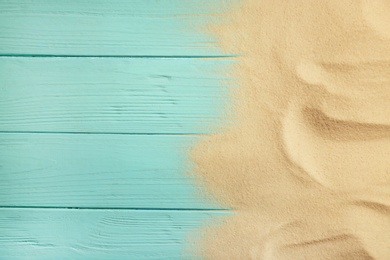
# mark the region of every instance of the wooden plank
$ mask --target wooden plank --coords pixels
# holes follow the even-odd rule
[[[187,159],[187,152],[191,145],[197,138],[196,136],[152,135],[119,135],[59,134],[0,134],[0,206],[74,207],[131,208],[195,208],[203,209],[218,207],[214,202],[204,200],[202,188],[187,174],[190,170],[190,165]]]
[[[211,35],[205,32],[204,28],[211,21],[217,22],[220,18],[220,14],[226,9],[226,0],[164,0],[160,1],[152,0],[69,0],[65,1],[57,0],[20,0],[16,1],[0,0],[0,54],[7,55],[93,55],[97,56],[106,55],[125,55],[138,56],[149,55],[166,56],[170,55],[179,56],[217,56],[224,55],[216,45],[216,39]]]
[[[227,94],[228,78],[222,73],[233,60],[195,59],[157,59],[79,58],[37,58],[3,57],[0,61],[0,77],[2,81],[0,87],[0,131],[86,132],[113,133],[207,133],[219,123],[217,119],[222,118]]]
[[[209,211],[145,211],[139,210],[135,211],[121,210],[78,210],[10,209],[0,209],[0,254],[2,259],[12,260],[23,259],[38,259],[42,260],[63,259],[105,259],[135,259],[139,260],[164,259],[170,260],[181,259],[196,259],[192,253],[187,250],[189,238],[195,235],[194,231],[201,226],[204,222],[227,214],[227,212]]]

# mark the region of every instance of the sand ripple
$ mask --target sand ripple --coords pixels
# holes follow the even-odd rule
[[[208,227],[202,249],[206,259],[373,259],[390,260],[390,2],[386,0],[293,0],[245,0],[232,7],[225,25],[212,28],[227,51],[243,55],[232,70],[240,85],[232,93],[233,126],[227,127],[224,132],[207,137],[196,146],[192,154],[198,176],[209,189],[221,202],[233,208],[237,214],[224,219],[224,224]]]

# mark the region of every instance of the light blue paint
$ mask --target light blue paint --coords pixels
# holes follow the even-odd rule
[[[27,0],[9,1],[1,0],[0,5],[0,54],[13,55],[93,55],[97,56],[106,55],[120,55],[141,56],[145,55],[170,56],[216,56],[225,55],[218,49],[215,38],[203,31],[209,22],[221,18],[217,14],[223,12],[222,0],[164,0],[160,1],[152,0],[133,0],[129,1],[121,0],[69,0],[65,1],[37,0],[33,1]]]
[[[147,59],[103,58],[17,58],[1,57],[0,62],[1,93],[0,104],[0,131],[80,132],[105,133],[209,133],[224,116],[224,108],[228,95],[226,85],[230,79],[223,73],[233,61],[230,60],[196,59]]]
[[[202,198],[203,188],[197,186],[188,173],[190,168],[187,156],[188,150],[200,135],[217,131],[215,125],[225,121],[223,111],[227,95],[227,87],[235,85],[224,72],[233,60],[204,58],[230,55],[219,50],[214,37],[202,29],[211,22],[222,22],[226,4],[238,0],[70,0],[64,1],[54,0],[0,0],[0,107],[0,260],[48,259],[197,259],[194,255],[186,251],[187,238],[207,220],[227,214],[220,205]]]
[[[55,259],[84,260],[130,259],[157,260],[198,259],[195,255],[188,250],[191,239],[197,238],[196,229],[213,219],[225,216],[230,212],[208,211],[189,211],[163,210],[159,211],[137,210],[130,211],[126,210],[107,210],[39,209],[0,209],[0,259],[9,260],[24,260],[28,259],[51,260]]]
[[[2,179],[0,185],[0,206],[27,206],[125,208],[173,208],[178,209],[213,208],[218,205],[206,201],[200,196],[202,189],[195,184],[186,173],[190,168],[187,159],[187,152],[190,148],[191,144],[198,139],[194,136],[160,135],[58,134],[0,134],[0,175]]]

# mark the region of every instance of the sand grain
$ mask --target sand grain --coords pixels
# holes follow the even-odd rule
[[[230,8],[225,24],[210,27],[210,31],[218,36],[222,48],[228,52],[242,55],[230,73],[237,79],[239,87],[231,91],[233,125],[205,138],[194,147],[192,154],[197,176],[222,204],[233,208],[236,214],[225,218],[223,224],[205,228],[206,238],[200,242],[205,259],[221,260],[228,259],[390,259],[390,37],[390,3],[385,0],[290,0],[244,0]]]

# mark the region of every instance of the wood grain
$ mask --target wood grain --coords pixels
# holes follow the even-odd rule
[[[112,55],[123,56],[215,56],[227,55],[221,52],[216,45],[216,39],[206,32],[205,27],[211,21],[217,22],[221,17],[221,13],[225,10],[227,2],[232,2],[238,0],[213,0],[164,0],[160,1],[152,0],[113,0],[109,1],[99,0],[70,0],[66,1],[54,0],[22,0],[14,1],[0,0],[0,55],[53,55],[108,56]]]
[[[233,60],[195,59],[136,59],[102,58],[27,58],[1,57],[0,62],[0,77],[2,81],[0,88],[0,131],[57,132],[123,133],[207,133],[221,123],[218,119],[223,119],[229,79],[222,73]]]
[[[187,251],[188,240],[196,235],[192,232],[212,217],[219,217],[228,214],[228,212],[209,211],[177,211],[111,210],[66,210],[58,209],[54,210],[34,209],[0,209],[0,251],[1,259],[13,260],[38,259],[42,260],[63,259],[81,260],[90,259],[102,260],[113,259],[140,259],[144,260],[159,259],[173,260],[178,259],[196,259],[195,255]]]
[[[41,260],[62,259],[147,259],[198,259],[186,250],[188,239],[205,221],[230,214],[210,198],[205,199],[206,192],[191,176],[191,165],[187,157],[190,147],[202,135],[217,131],[218,126],[226,122],[225,113],[228,87],[235,85],[225,72],[233,61],[217,47],[216,39],[204,29],[211,22],[221,22],[227,5],[238,0],[33,0],[0,0],[0,259],[14,260],[37,259]]]
[[[214,202],[205,200],[201,195],[205,192],[190,176],[191,167],[187,155],[192,143],[197,140],[197,136],[155,135],[114,135],[66,134],[0,134],[0,205],[5,206],[62,207],[119,208],[163,208],[190,209],[219,207]]]

